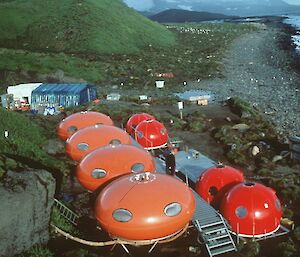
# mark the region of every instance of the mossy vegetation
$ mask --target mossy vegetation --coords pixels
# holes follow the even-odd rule
[[[241,99],[237,98],[233,98],[228,100],[228,103],[231,109],[240,116],[239,124],[229,125],[225,125],[218,129],[214,135],[216,139],[222,143],[225,147],[227,156],[230,161],[238,165],[246,167],[250,165],[258,165],[258,168],[266,162],[271,162],[272,158],[278,153],[277,145],[280,140],[280,138],[273,125],[262,116],[249,104]],[[259,152],[257,153],[253,153],[254,146]],[[259,172],[265,172],[264,170]]]
[[[78,235],[78,230],[74,225],[69,222],[60,214],[59,210],[55,207],[53,207],[51,214],[51,220],[50,218],[51,223],[64,231],[73,235]],[[53,231],[52,231],[53,233],[55,232]]]
[[[238,250],[239,253],[246,257],[254,257],[259,256],[260,250],[260,245],[257,241],[253,241],[249,240],[245,243],[246,242],[242,242],[237,246]]]
[[[17,256],[20,257],[53,257],[54,255],[47,247],[40,245],[35,245],[27,251]]]
[[[5,33],[0,39],[1,53],[0,70],[4,71],[4,83],[11,84],[11,77],[24,71],[31,76],[36,77],[41,74],[47,74],[49,79],[63,80],[65,78],[81,79],[93,83],[117,84],[124,83],[123,88],[146,88],[153,85],[159,74],[171,72],[176,76],[172,78],[165,78],[166,88],[172,89],[184,80],[204,79],[223,76],[222,59],[227,48],[233,40],[243,34],[256,29],[253,25],[227,23],[223,24],[209,24],[167,25],[168,30],[157,24],[149,31],[143,25],[153,23],[130,10],[128,17],[134,25],[130,25],[125,29],[126,20],[123,14],[109,13],[121,3],[105,0],[100,2],[94,9],[101,8],[103,13],[105,8],[112,8],[102,16],[97,13],[98,17],[110,17],[108,22],[105,18],[101,23],[93,15],[92,23],[77,21],[78,25],[71,25],[71,31],[51,22],[63,23],[66,28],[71,17],[49,18],[41,19],[30,25],[35,27],[33,35],[41,37],[41,40],[32,38],[32,42],[24,43],[22,37],[28,38],[25,28],[18,28],[15,32],[15,39],[5,40]],[[81,4],[75,19],[86,19],[90,13],[81,15],[81,10],[85,8],[89,9],[91,4],[96,5],[96,1],[89,0],[84,2],[78,1],[77,5]],[[67,0],[59,8],[63,14],[70,3],[75,1]],[[60,38],[60,33],[48,32],[51,28],[55,28],[63,33],[71,35]],[[0,28],[0,32],[8,26],[7,21]],[[10,14],[10,9],[3,14],[3,19]],[[117,17],[122,20],[122,25],[117,25]],[[108,42],[106,46],[102,41],[103,37]],[[130,39],[130,43],[123,39],[123,37]],[[51,1],[51,5],[55,5],[57,1]],[[84,31],[85,35],[81,35],[78,31]],[[21,14],[12,12],[12,16]],[[99,38],[95,39],[94,36],[100,34]],[[12,1],[11,6],[18,1]],[[12,27],[16,26],[12,20]],[[44,33],[48,37],[43,39]],[[135,46],[131,47],[134,42]]]
[[[175,44],[175,37],[162,26],[157,23],[151,21],[126,6],[119,0],[109,1],[111,0],[66,0],[62,2],[57,0],[49,1],[28,0],[30,1],[16,0],[14,1],[1,1],[0,6],[0,45],[6,47],[18,49],[27,49],[31,51],[42,52],[91,53],[131,53],[136,52],[148,45],[159,46],[163,47]]]
[[[23,170],[29,167],[32,168],[42,168],[54,173],[60,172],[63,173],[67,168],[64,162],[49,155],[43,150],[43,146],[47,143],[47,139],[45,130],[23,114],[16,112],[10,112],[0,107],[0,130],[2,134],[0,141],[1,146],[0,151],[1,158],[0,159],[0,168],[2,176],[4,175],[7,170]],[[8,135],[6,138],[4,132],[8,131]]]

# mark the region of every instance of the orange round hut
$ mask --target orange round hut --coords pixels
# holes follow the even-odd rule
[[[104,114],[97,112],[91,111],[87,111],[89,112],[83,112],[75,113],[69,116],[60,122],[57,132],[59,137],[63,140],[65,141],[66,140],[77,131],[83,128],[90,126],[103,124],[104,125],[113,125],[113,122],[110,117]]]
[[[138,124],[135,130],[135,140],[147,150],[158,149],[166,146],[168,141],[168,134],[167,130],[163,124],[156,120],[144,120]]]
[[[132,115],[129,119],[126,125],[126,130],[130,135],[134,135],[134,131],[137,125],[141,122],[145,120],[155,120],[155,117],[147,113],[139,113]]]
[[[99,148],[93,151],[83,158],[77,167],[76,177],[83,187],[90,191],[95,191],[95,190],[116,178],[125,174],[145,172],[155,172],[155,162],[150,153],[143,149],[132,145],[110,145],[108,146]]]
[[[192,192],[189,187],[177,179],[167,175],[146,172],[134,175],[127,175],[117,179],[104,188],[96,200],[95,214],[102,228],[108,232],[113,238],[117,238],[129,241],[154,240],[158,240],[169,237],[186,227],[191,219],[195,210],[195,200]]]
[[[66,152],[72,159],[76,161],[80,161],[83,157],[97,148],[105,146],[110,144],[114,145],[115,144],[131,144],[131,139],[129,135],[121,129],[113,126],[103,125],[96,125],[94,126],[87,127],[78,131],[69,138],[66,142]]]
[[[221,164],[218,164],[214,167],[212,167],[203,172],[196,183],[195,190],[204,200],[218,208],[224,195],[234,186],[244,181],[244,176],[242,172],[234,168],[229,166],[225,166]]]
[[[229,191],[222,201],[220,210],[222,214],[232,227],[232,231],[244,237],[261,237],[269,235],[275,232],[279,229],[282,215],[282,210],[280,202],[276,195],[276,192],[272,189],[258,183],[250,182],[242,183],[235,186]]]

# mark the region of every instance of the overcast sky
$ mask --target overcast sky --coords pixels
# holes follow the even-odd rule
[[[153,1],[151,0],[124,0],[128,5],[129,6],[134,8],[138,10],[146,10],[152,7]],[[300,5],[300,0],[282,0],[290,4],[296,4]],[[248,2],[251,2],[251,0],[244,0],[245,4]],[[228,0],[229,1],[242,1],[240,0]],[[199,1],[200,2],[202,0],[194,0],[195,2]],[[226,0],[222,0],[225,2]],[[271,0],[270,0],[271,2],[273,1]],[[165,0],[167,1],[169,0]]]

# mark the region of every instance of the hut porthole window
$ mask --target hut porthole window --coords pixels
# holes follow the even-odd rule
[[[277,198],[275,201],[275,205],[278,210],[280,211],[281,209],[281,204],[279,200]]]
[[[96,179],[104,178],[107,174],[105,170],[96,168],[96,169],[93,170],[91,174],[92,177]]]
[[[137,137],[140,138],[142,138],[144,136],[143,132],[139,131],[137,133]]]
[[[68,126],[68,130],[70,133],[74,133],[79,129],[75,126],[70,126],[69,128]]]
[[[121,222],[127,222],[131,220],[133,216],[131,212],[125,209],[118,209],[113,212],[113,217],[116,221]]]
[[[161,134],[164,135],[165,135],[166,131],[166,129],[164,128],[161,129]]]
[[[89,147],[90,146],[86,143],[79,143],[77,146],[78,150],[82,151],[86,151]]]
[[[216,196],[218,192],[218,190],[215,186],[211,186],[209,189],[209,191],[208,191],[211,196]]]
[[[235,213],[238,218],[245,218],[247,215],[247,209],[245,207],[241,206],[237,208],[236,207]]]
[[[135,163],[137,164],[133,164],[131,168],[131,170],[133,173],[137,173],[144,172],[145,166],[141,163]]]
[[[171,217],[177,216],[181,211],[182,209],[181,204],[174,202],[176,203],[172,203],[168,205],[164,208],[164,212],[166,216]]]
[[[117,139],[112,139],[114,140],[111,140],[109,144],[114,146],[122,144],[121,143],[121,141]]]

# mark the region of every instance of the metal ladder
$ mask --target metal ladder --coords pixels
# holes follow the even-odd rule
[[[71,223],[74,225],[77,225],[77,221],[79,217],[76,213],[71,210],[66,206],[58,200],[56,199],[54,199],[54,207],[59,211],[61,215]]]
[[[220,219],[220,220],[210,224],[202,225],[200,224],[199,220],[194,220],[194,224],[195,226],[199,231],[203,239],[210,257],[222,254],[233,251],[237,251],[235,244],[233,240],[225,222],[225,221],[221,215],[219,215]]]

